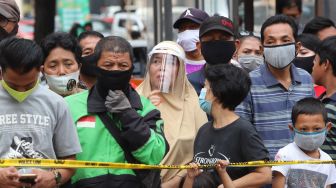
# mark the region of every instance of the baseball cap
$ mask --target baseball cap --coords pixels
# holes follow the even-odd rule
[[[213,30],[219,30],[224,31],[234,36],[234,25],[232,21],[228,18],[221,16],[212,16],[207,19],[201,24],[200,29],[199,37],[201,37],[206,33]]]
[[[206,19],[210,16],[205,12],[202,10],[194,8],[189,8],[185,10],[175,22],[173,26],[176,30],[177,28],[178,30],[180,23],[186,20],[189,20],[194,22],[200,24]]]
[[[0,0],[0,15],[4,16],[6,18],[10,21],[17,22],[19,22],[20,18],[20,12],[18,7],[15,1],[16,0]]]

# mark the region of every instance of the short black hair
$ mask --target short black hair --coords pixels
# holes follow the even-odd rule
[[[317,99],[316,99],[312,97],[308,97],[310,98],[305,98],[300,100],[293,106],[292,111],[291,117],[293,126],[295,127],[296,121],[299,115],[316,115],[321,114],[323,117],[325,124],[328,121],[327,112],[323,103]]]
[[[316,36],[312,34],[309,34],[306,33],[299,35],[297,39],[298,42],[301,42],[302,46],[306,48],[315,52],[316,52],[320,44],[320,39]]]
[[[94,53],[96,56],[100,58],[103,51],[118,53],[129,53],[131,61],[132,61],[133,64],[133,57],[134,59],[133,53],[133,49],[130,43],[125,39],[121,37],[117,36],[109,36],[101,39],[97,44],[95,48]]]
[[[103,34],[100,33],[96,31],[85,31],[81,33],[78,37],[78,41],[80,44],[81,40],[82,40],[88,37],[96,37],[101,39],[104,38]]]
[[[251,80],[248,74],[240,68],[236,67],[231,64],[221,64],[217,65],[212,65],[206,68],[206,73],[205,75],[210,85],[211,90],[213,94],[218,100],[221,104],[223,108],[226,108],[232,111],[242,102],[247,95],[250,89],[251,85]]]
[[[304,28],[303,33],[307,33],[315,35],[317,35],[318,32],[326,28],[333,27],[335,27],[335,25],[333,21],[328,18],[322,17],[316,17],[314,18],[306,24]]]
[[[293,36],[296,41],[297,38],[298,28],[296,23],[295,23],[294,19],[288,16],[280,14],[281,15],[276,15],[269,18],[264,22],[261,28],[261,33],[260,31],[262,44],[264,41],[264,32],[266,28],[272,25],[282,23],[287,24],[291,27],[293,32]]]
[[[336,76],[336,36],[330,36],[323,40],[320,45],[317,53],[320,57],[320,64],[324,63],[327,59],[331,63],[333,71],[333,75]]]
[[[43,40],[42,39],[41,45],[44,55],[45,58],[47,58],[51,51],[56,48],[59,47],[64,49],[65,50],[71,51],[74,55],[77,62],[78,63],[80,63],[82,51],[80,47],[78,42],[75,37],[67,33],[63,32],[58,32],[47,35]]]
[[[282,14],[283,9],[286,8],[298,7],[298,9],[301,14],[302,10],[302,0],[276,0],[276,14]]]
[[[33,41],[14,37],[13,37],[3,39],[0,43],[0,65],[4,73],[8,67],[9,68],[12,69],[19,73],[24,74],[29,72],[35,68],[39,69],[42,64],[43,60],[43,54],[40,46]]]

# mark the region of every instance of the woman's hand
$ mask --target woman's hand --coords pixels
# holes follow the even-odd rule
[[[161,92],[158,90],[153,90],[148,97],[148,98],[151,102],[153,105],[157,106],[161,104],[162,103],[162,99],[160,95],[161,95]]]

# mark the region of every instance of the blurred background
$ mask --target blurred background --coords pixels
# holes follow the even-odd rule
[[[95,30],[102,33],[104,36],[113,35],[121,36],[129,40],[134,49],[138,63],[135,70],[136,74],[143,75],[145,67],[147,50],[151,48],[157,43],[163,40],[176,40],[176,36],[177,32],[173,29],[172,25],[182,12],[189,7],[194,7],[205,10],[210,15],[217,14],[231,18],[234,22],[238,31],[250,31],[259,32],[262,24],[267,18],[277,13],[277,0],[16,0],[20,8],[22,17],[19,26],[19,36],[40,42],[47,34],[57,31],[63,31],[78,35],[85,30]],[[336,0],[302,0],[302,9],[299,22],[303,25],[315,16],[324,16],[336,21]]]

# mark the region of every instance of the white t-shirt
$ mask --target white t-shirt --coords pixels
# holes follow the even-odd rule
[[[336,169],[334,164],[298,164],[296,165],[288,165],[276,166],[272,167],[272,171],[277,171],[286,177],[286,181],[285,188],[320,188],[325,187],[328,185],[336,183]],[[284,147],[280,149],[275,157],[275,160],[293,161],[294,160],[317,160],[307,155],[293,142]],[[332,160],[330,156],[321,150],[319,148],[320,156],[320,160]]]

